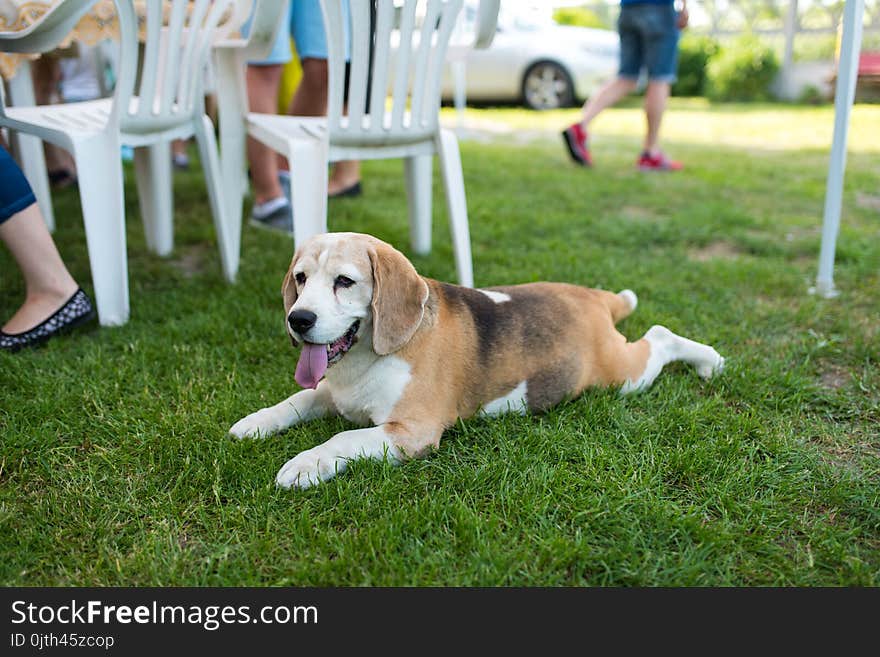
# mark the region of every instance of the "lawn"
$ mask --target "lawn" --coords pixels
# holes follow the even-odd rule
[[[686,366],[667,367],[647,394],[622,398],[608,390],[593,390],[540,416],[467,420],[448,431],[435,455],[395,468],[383,463],[358,463],[341,477],[305,492],[276,490],[273,477],[286,459],[350,426],[340,419],[315,422],[257,442],[231,440],[225,432],[238,418],[291,394],[296,355],[285,335],[279,285],[292,253],[292,242],[245,225],[239,281],[223,282],[200,168],[175,174],[176,249],[168,260],[147,253],[130,168],[126,186],[132,316],[125,327],[92,329],[26,353],[0,356],[0,583],[7,585],[349,585],[878,586],[880,570],[880,105],[854,108],[835,280],[843,295],[830,301],[807,294],[816,270],[833,113],[832,107],[710,105],[677,100],[666,117],[666,148],[688,167],[680,174],[640,174],[633,169],[644,119],[636,105],[610,110],[594,124],[594,170],[578,169],[568,162],[557,131],[577,117],[577,110],[535,113],[512,109],[469,109],[462,149],[477,285],[555,280],[639,293],[639,308],[619,326],[633,340],[655,323],[716,347],[728,360],[718,379],[704,383]],[[364,197],[330,202],[330,228],[373,233],[409,253],[406,205],[399,161],[364,163]],[[57,244],[77,279],[92,292],[77,192],[56,192]],[[412,260],[423,275],[453,281],[454,269],[440,184],[435,184],[434,251]],[[0,251],[0,316],[8,318],[23,298],[23,284],[6,249]]]

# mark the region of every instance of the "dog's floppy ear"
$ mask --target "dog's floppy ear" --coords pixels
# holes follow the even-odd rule
[[[297,287],[293,272],[294,267],[299,255],[298,250],[294,255],[287,272],[283,280],[281,289],[285,312],[285,324],[287,321],[287,317],[291,309],[298,297]],[[291,340],[294,346],[298,345],[291,335]]]
[[[372,301],[373,323],[373,350],[380,355],[387,355],[403,347],[413,336],[422,320],[424,310],[429,294],[428,286],[405,256],[391,246],[380,242],[371,247],[369,251],[373,277],[373,296]]]

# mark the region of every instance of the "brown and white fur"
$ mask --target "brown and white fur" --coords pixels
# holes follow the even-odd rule
[[[392,463],[421,456],[438,447],[443,431],[457,420],[478,414],[541,411],[592,386],[619,386],[623,394],[648,388],[666,363],[680,360],[690,363],[705,379],[722,370],[724,360],[713,348],[679,336],[661,326],[652,326],[640,340],[630,343],[614,326],[637,306],[636,294],[628,290],[616,293],[565,284],[544,282],[480,290],[465,288],[422,277],[399,251],[372,236],[353,233],[328,233],[311,238],[296,253],[282,285],[287,330],[294,344],[331,345],[352,346],[328,366],[314,389],[302,390],[276,405],[256,411],[231,426],[230,433],[240,438],[263,436],[312,419],[337,414],[368,427],[342,432],[286,462],[276,477],[278,486],[305,488],[343,472],[350,460],[362,458],[389,459]]]

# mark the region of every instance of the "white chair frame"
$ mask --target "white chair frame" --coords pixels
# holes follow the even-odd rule
[[[411,248],[422,255],[431,249],[431,183],[433,155],[439,155],[449,216],[458,280],[462,285],[474,285],[465,190],[456,134],[439,126],[440,83],[450,40],[463,0],[404,0],[401,7],[400,44],[412,44],[412,48],[399,47],[393,58],[391,38],[394,7],[392,0],[379,0],[377,8],[369,112],[365,112],[371,34],[368,2],[351,1],[352,38],[348,112],[343,112],[345,53],[342,0],[321,0],[328,43],[329,88],[328,117],[300,117],[247,113],[246,126],[248,134],[290,159],[292,171],[291,185],[295,244],[327,230],[327,164],[342,160],[403,158],[409,207]],[[478,29],[480,44],[489,43],[497,14],[497,0],[489,0],[486,5],[496,13]],[[420,4],[425,10],[421,25],[416,25],[416,7]],[[391,91],[390,103],[385,105],[389,87]]]
[[[120,56],[116,87],[112,99],[38,107],[5,107],[0,94],[0,126],[35,136],[70,151],[77,164],[79,187],[99,322],[105,326],[125,324],[130,313],[125,228],[125,219],[120,148],[123,144],[135,148],[135,164],[140,206],[148,247],[159,255],[168,255],[173,246],[170,144],[173,139],[196,137],[205,174],[224,275],[232,282],[238,270],[240,243],[240,218],[236,226],[235,215],[227,217],[217,147],[212,124],[204,109],[202,74],[215,38],[220,34],[219,23],[228,10],[238,17],[249,3],[242,0],[170,0],[170,19],[164,24],[160,0],[146,1],[146,42],[140,57],[137,18],[132,0],[114,0],[118,18]],[[0,48],[16,52],[45,52],[56,47],[95,0],[64,0],[44,19],[24,31],[0,34]],[[181,52],[177,61],[166,54]],[[136,80],[140,61],[140,81]]]

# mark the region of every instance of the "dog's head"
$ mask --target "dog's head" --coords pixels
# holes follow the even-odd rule
[[[299,341],[303,346],[296,372],[296,380],[304,387],[316,387],[328,368],[341,360],[353,348],[369,348],[379,355],[386,355],[398,350],[412,338],[421,323],[429,288],[405,256],[386,243],[367,235],[356,233],[326,233],[311,238],[297,250],[282,285],[287,331],[295,345]]]

